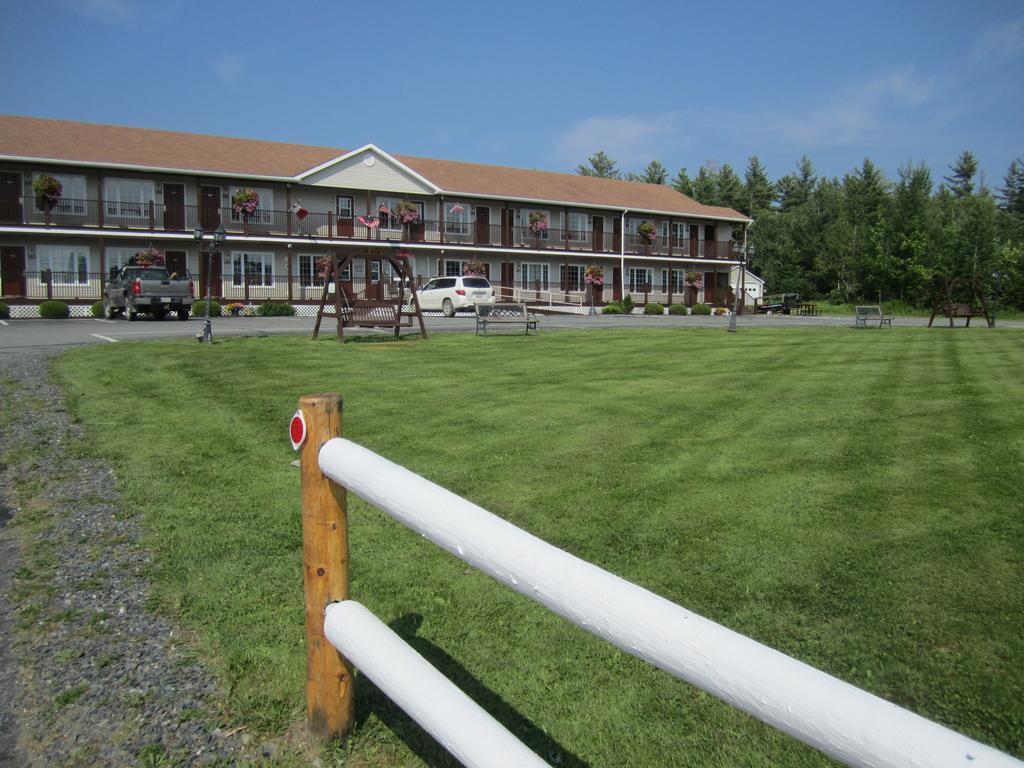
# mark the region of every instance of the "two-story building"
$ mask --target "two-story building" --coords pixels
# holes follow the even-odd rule
[[[51,297],[89,305],[100,297],[104,277],[139,251],[152,246],[164,253],[170,270],[193,276],[195,295],[204,296],[208,282],[214,297],[242,301],[286,300],[300,307],[320,300],[323,289],[316,262],[330,253],[355,256],[341,280],[349,295],[382,298],[394,289],[386,255],[397,250],[409,255],[418,281],[439,274],[461,274],[467,262],[478,262],[503,297],[571,306],[589,302],[583,271],[593,263],[605,268],[605,286],[594,297],[599,304],[631,293],[636,301],[725,304],[739,253],[733,239],[751,220],[735,210],[702,205],[667,186],[391,154],[371,144],[351,150],[12,116],[0,116],[0,293],[8,304],[32,304]],[[231,199],[241,189],[254,189],[260,201],[251,214],[236,211]],[[45,175],[60,182],[60,198],[47,200],[37,196],[33,183]],[[227,238],[216,258],[206,259],[211,234],[222,227]],[[206,233],[205,241],[195,239],[198,227]]]

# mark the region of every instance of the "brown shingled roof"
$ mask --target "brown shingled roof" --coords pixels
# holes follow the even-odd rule
[[[0,115],[0,155],[217,173],[292,178],[348,152],[343,149],[58,120]],[[603,206],[745,220],[745,215],[731,209],[703,205],[667,186],[604,179],[568,174],[405,156],[395,158],[447,192]]]

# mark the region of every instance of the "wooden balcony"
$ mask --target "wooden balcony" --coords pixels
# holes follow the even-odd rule
[[[312,241],[341,241],[445,244],[491,248],[615,254],[624,246],[627,255],[721,260],[739,258],[734,243],[658,237],[651,239],[635,234],[626,234],[624,238],[616,232],[586,231],[552,228],[536,233],[528,227],[509,224],[470,223],[428,220],[406,225],[389,216],[344,218],[330,212],[308,212],[300,218],[297,212],[258,209],[250,216],[237,215],[230,207],[158,204],[153,201],[137,203],[62,198],[52,209],[46,210],[30,198],[0,200],[0,229],[7,226],[93,230],[136,231],[140,233],[190,233],[199,225],[209,233],[222,226],[229,236],[308,239]]]

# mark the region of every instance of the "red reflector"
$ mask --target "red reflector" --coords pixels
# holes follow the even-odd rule
[[[306,437],[306,425],[302,411],[296,411],[291,420],[289,427],[289,435],[290,441],[294,450],[298,451]]]
[[[461,296],[465,296],[467,292],[463,289],[456,289],[455,293]]]

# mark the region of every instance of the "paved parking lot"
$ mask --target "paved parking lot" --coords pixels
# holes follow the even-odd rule
[[[144,317],[134,322],[85,318],[60,320],[25,319],[0,321],[0,350],[99,343],[113,343],[171,338],[194,338],[203,328],[203,318],[192,318],[184,323],[175,319],[156,320]],[[615,315],[540,315],[540,331],[615,328],[667,328],[712,327],[726,329],[730,320],[726,317]],[[215,337],[281,335],[311,336],[315,321],[313,317],[253,318],[215,318],[213,324]],[[760,316],[749,315],[737,317],[737,328],[760,327],[853,326],[853,317],[829,316],[817,317]],[[426,318],[428,332],[472,332],[476,329],[473,315],[464,314],[450,319],[435,315]],[[895,318],[894,325],[898,327],[925,327],[926,318]],[[334,333],[334,318],[325,318],[320,337],[331,337]],[[999,327],[1024,328],[1024,321],[998,320]],[[346,333],[375,333],[369,329],[346,329]],[[983,321],[971,325],[985,328]],[[402,332],[413,332],[414,327]]]

